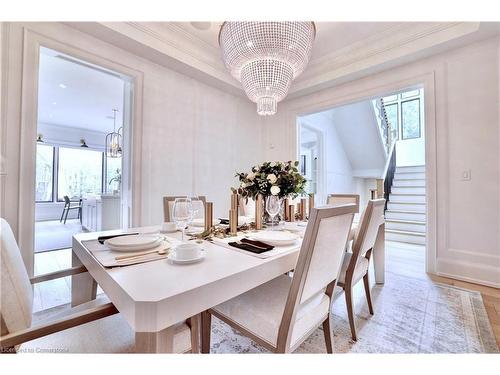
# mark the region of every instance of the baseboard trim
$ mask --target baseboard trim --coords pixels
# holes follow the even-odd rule
[[[454,260],[442,259],[437,259],[437,275],[450,278],[477,284],[496,288],[500,288],[500,272],[498,268],[486,265],[474,264],[466,263]]]

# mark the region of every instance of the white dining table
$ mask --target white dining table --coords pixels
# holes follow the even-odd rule
[[[269,258],[263,259],[206,241],[202,245],[205,251],[205,257],[201,262],[181,265],[173,264],[165,259],[122,267],[107,268],[101,265],[84,243],[102,236],[124,233],[146,233],[159,232],[159,227],[143,227],[124,230],[84,233],[73,236],[72,257],[73,266],[84,265],[89,272],[72,276],[72,307],[95,299],[97,283],[135,332],[136,352],[172,353],[175,325],[206,310],[269,281],[294,269],[300,248],[300,240],[296,248]],[[384,283],[384,226],[383,221],[380,226],[376,246],[373,251],[375,278],[376,283]],[[180,233],[166,235],[180,239]]]

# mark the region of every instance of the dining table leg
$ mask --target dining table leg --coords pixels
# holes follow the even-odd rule
[[[70,276],[72,277],[71,288],[71,306],[74,307],[81,304],[88,302],[96,298],[97,290],[97,283],[88,272],[84,272],[76,275]],[[76,254],[72,251],[72,267],[83,265]]]
[[[175,325],[164,329],[158,332],[135,332],[135,349],[136,353],[173,353],[173,342],[175,331]]]
[[[375,243],[372,254],[373,258],[374,270],[374,277],[377,284],[385,284],[385,222],[382,222],[379,226]]]

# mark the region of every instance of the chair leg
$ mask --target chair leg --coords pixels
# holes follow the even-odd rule
[[[201,352],[206,354],[210,353],[211,330],[211,315],[209,311],[203,311],[201,314],[201,327],[202,325],[201,334]]]
[[[352,290],[350,286],[348,288],[346,285],[345,292],[346,302],[349,321],[351,331],[352,339],[357,342],[356,329],[354,319],[353,305],[352,298]]]
[[[323,323],[323,329],[327,353],[332,354],[333,352],[333,345],[332,347],[333,338],[332,331],[330,325],[330,314],[325,320]]]
[[[67,217],[70,210],[68,209],[67,208],[64,220],[64,224],[66,224]]]
[[[370,314],[373,315],[374,315],[373,307],[372,304],[370,287],[369,282],[369,277],[367,272],[363,278],[364,287],[367,301]]]
[[[61,215],[60,222],[62,222],[66,209],[64,207]]]

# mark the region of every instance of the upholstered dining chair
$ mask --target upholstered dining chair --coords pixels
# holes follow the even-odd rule
[[[332,354],[332,333],[329,319],[332,294],[341,268],[345,248],[356,205],[350,204],[337,207],[322,207],[312,209],[299,255],[293,278],[283,275],[202,313],[202,352],[208,353],[210,348],[211,316],[215,316],[271,351],[281,353],[292,352],[322,324],[324,333],[327,352]]]
[[[361,215],[359,224],[355,230],[353,238],[352,252],[347,252],[344,258],[338,282],[338,286],[344,290],[352,338],[355,342],[357,340],[352,297],[352,287],[363,278],[366,297],[370,314],[374,314],[369,283],[369,266],[373,247],[375,246],[376,239],[379,227],[384,214],[385,199],[376,199],[374,200],[369,200],[367,206]]]
[[[0,217],[1,286],[0,323],[1,328],[0,345],[0,353],[31,352],[111,353],[135,351],[134,332],[112,303],[103,303],[99,299],[78,306],[63,314],[57,314],[46,320],[35,322],[32,315],[33,309],[33,284],[80,273],[87,272],[84,266],[76,267],[39,276],[30,279],[25,267],[17,244],[9,224]],[[190,351],[192,346],[197,353],[199,346],[199,329],[189,322],[177,325],[174,340],[174,351],[179,353]],[[189,325],[193,326],[192,333]]]
[[[328,205],[335,206],[353,203],[354,204],[356,205],[356,213],[359,213],[360,198],[360,194],[330,194],[327,196],[327,200],[326,204]]]
[[[352,203],[356,204],[356,214],[360,213],[359,212],[360,199],[360,195],[356,194],[329,194],[327,197],[327,205],[335,206]],[[354,223],[349,235],[349,241],[354,240],[354,235],[356,231],[356,223]]]
[[[169,222],[173,221],[172,215],[173,211],[173,206],[176,198],[184,198],[187,196],[183,195],[185,196],[164,196],[163,199],[164,222]],[[206,200],[206,196],[198,196],[198,198],[202,201],[204,206],[205,206]]]

